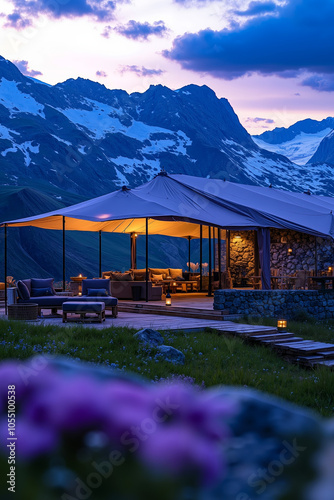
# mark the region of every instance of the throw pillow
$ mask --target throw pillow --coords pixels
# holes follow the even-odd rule
[[[96,296],[107,297],[108,295],[107,290],[102,288],[100,289],[94,289],[88,288],[87,291],[87,296]]]
[[[152,281],[162,281],[164,279],[163,274],[152,274]]]
[[[33,278],[31,280],[31,286],[32,290],[34,288],[38,289],[39,288],[51,288],[52,292],[52,296],[56,294],[53,286],[54,278],[39,279]]]
[[[175,279],[179,276],[182,276],[182,269],[176,269],[170,268],[169,270],[170,272],[170,276],[173,278],[171,279]]]
[[[44,288],[32,288],[31,291],[31,297],[52,296],[54,295],[52,288],[51,290],[51,287],[46,287]]]
[[[17,284],[18,291],[19,297],[23,300],[29,300],[30,296],[30,293],[28,288],[25,283],[21,282],[23,281],[18,281]]]

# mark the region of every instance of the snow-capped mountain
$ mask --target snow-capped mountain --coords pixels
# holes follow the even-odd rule
[[[334,165],[334,129],[330,133],[323,138],[318,148],[308,163],[325,163]]]
[[[324,137],[330,133],[334,127],[334,118],[329,117],[321,121],[309,119],[299,121],[287,128],[276,128],[271,131],[267,131],[260,135],[253,136],[254,142],[260,147],[269,151],[284,155],[292,161],[300,165],[305,165],[308,161],[313,162],[312,158]]]
[[[28,185],[49,193],[56,189],[61,189],[87,197],[99,195],[118,188],[125,184],[133,187],[149,180],[163,168],[168,172],[189,174],[199,176],[225,178],[233,181],[263,185],[272,185],[279,188],[301,190],[309,189],[313,192],[327,194],[334,191],[334,183],[328,175],[327,165],[306,168],[297,165],[285,157],[258,147],[239,121],[227,99],[218,99],[213,91],[205,86],[189,85],[175,91],[160,85],[150,87],[146,92],[129,94],[122,90],[109,90],[103,85],[79,78],[51,86],[24,76],[11,62],[0,57],[0,180],[3,185]]]

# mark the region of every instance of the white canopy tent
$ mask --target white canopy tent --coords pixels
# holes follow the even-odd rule
[[[239,230],[257,230],[263,282],[263,288],[270,288],[270,243],[269,228],[286,228],[319,236],[332,238],[334,234],[334,220],[332,210],[334,203],[331,198],[292,193],[267,188],[237,184],[215,179],[206,179],[183,175],[168,175],[163,172],[147,183],[134,189],[123,188],[119,190],[69,207],[27,218],[2,222],[6,236],[8,227],[32,226],[45,229],[63,230],[63,278],[65,282],[65,230],[108,232],[146,234],[146,249],[148,248],[148,234],[159,234],[189,238],[208,237],[212,226],[220,229]],[[148,268],[148,259],[146,250],[146,268]]]

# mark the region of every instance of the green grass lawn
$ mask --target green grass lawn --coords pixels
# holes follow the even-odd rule
[[[249,345],[240,339],[206,331],[193,333],[173,332],[163,332],[164,342],[184,352],[186,359],[185,366],[174,365],[161,359],[156,350],[141,346],[133,336],[136,330],[125,328],[108,328],[100,330],[78,326],[69,327],[43,326],[18,322],[0,321],[0,359],[25,359],[41,353],[53,353],[143,375],[152,380],[180,375],[192,378],[199,386],[203,383],[207,387],[219,384],[252,387],[313,409],[325,416],[332,416],[334,408],[334,397],[332,388],[334,384],[334,373],[325,367],[315,371],[302,369],[285,361],[267,347]],[[289,329],[300,336],[326,341],[333,339],[333,323],[296,323],[289,325]]]

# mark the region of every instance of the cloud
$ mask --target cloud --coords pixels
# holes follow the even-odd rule
[[[174,0],[174,3],[180,4],[186,7],[197,6],[203,6],[206,4],[215,2],[218,0]]]
[[[316,75],[311,75],[305,78],[301,83],[301,85],[311,87],[311,88],[320,92],[330,92],[334,91],[334,74],[326,74],[328,75],[320,74],[314,74]]]
[[[12,60],[13,63],[21,72],[23,74],[26,76],[34,77],[38,76],[43,75],[43,73],[39,71],[35,70],[32,70],[28,68],[29,63],[25,60]]]
[[[253,118],[249,117],[246,120],[246,122],[250,122],[255,123],[263,122],[267,124],[272,124],[276,122],[272,119],[269,119],[258,117]]]
[[[113,28],[109,25],[108,25],[106,26],[105,26],[104,30],[101,35],[102,36],[106,38],[109,38]]]
[[[98,21],[105,21],[113,18],[113,13],[118,3],[123,3],[123,0],[29,0],[9,0],[15,10],[10,14],[6,16],[7,21],[6,25],[18,28],[23,28],[31,24],[34,19],[40,15],[46,15],[52,18],[58,19],[63,17],[74,18],[85,16],[89,16]]]
[[[166,71],[159,69],[151,69],[143,67],[144,66],[140,67],[136,65],[126,65],[128,66],[123,66],[121,69],[121,73],[127,72],[131,72],[134,73],[139,76],[157,76],[162,74]]]
[[[269,1],[267,2],[251,1],[246,10],[243,11],[237,10],[233,13],[239,16],[247,16],[249,17],[262,15],[276,12],[277,8],[277,4],[273,2]]]
[[[183,68],[203,73],[208,73],[216,77],[228,80],[254,73],[265,75],[278,75],[284,77],[295,77],[305,72],[320,74],[334,74],[333,46],[334,42],[334,0],[322,0],[321,5],[315,0],[290,0],[287,4],[277,6],[276,16],[262,16],[253,18],[241,26],[236,26],[219,31],[208,29],[203,30],[197,33],[187,33],[175,39],[171,50],[163,52],[164,56],[180,63]],[[319,83],[313,82],[312,87],[318,89]]]
[[[102,70],[98,70],[97,72],[96,70],[96,76],[106,78],[108,76],[106,72]]]
[[[118,33],[128,38],[138,40],[147,40],[149,36],[153,35],[155,36],[162,37],[167,34],[168,30],[163,21],[158,21],[151,24],[147,22],[143,23],[137,22],[133,20],[130,20],[127,25],[119,26],[115,28]]]

